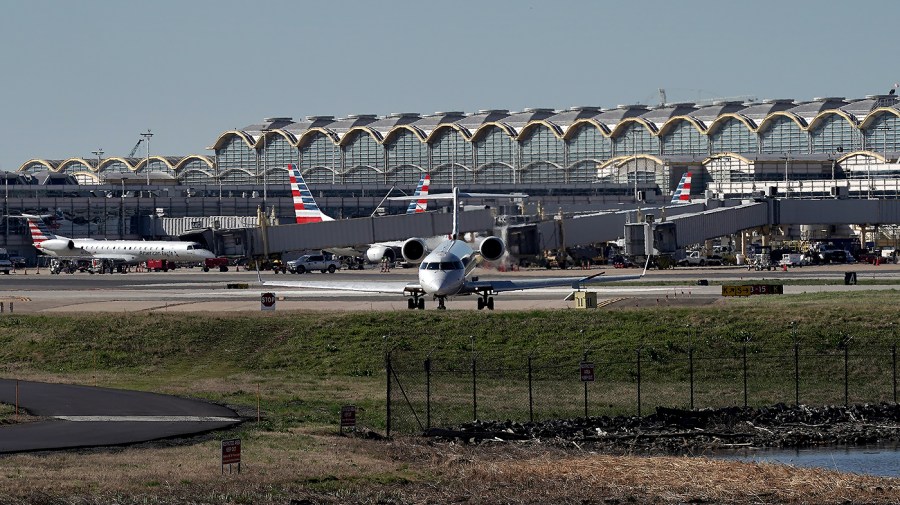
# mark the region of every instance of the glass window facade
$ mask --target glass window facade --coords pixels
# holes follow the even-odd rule
[[[761,152],[766,153],[780,153],[805,154],[809,152],[809,135],[793,120],[784,116],[776,116],[765,128],[761,133]]]
[[[261,149],[261,155],[262,165],[261,170],[265,170],[268,184],[289,184],[289,178],[286,168],[288,164],[299,164],[298,152],[286,137],[279,135],[272,135],[267,137],[264,145]]]
[[[345,184],[378,184],[384,182],[384,176],[378,171],[370,167],[360,166],[351,169],[343,175],[342,179]]]
[[[462,165],[466,167],[473,167],[473,153],[472,144],[465,140],[462,134],[458,130],[451,128],[445,128],[435,135],[431,141],[431,165],[430,169],[433,171],[454,164]]]
[[[708,138],[705,134],[700,132],[694,124],[689,121],[681,119],[672,126],[662,138],[662,153],[666,155],[695,155],[699,156],[709,154],[709,147]]]
[[[489,126],[486,130],[482,132],[481,137],[475,144],[476,166],[481,167],[494,164],[505,164],[513,167],[517,166],[516,161],[516,144],[514,140],[501,129],[496,126]]]
[[[325,167],[317,167],[309,169],[305,172],[301,172],[307,184],[312,183],[333,184],[337,181],[337,174],[329,168]]]
[[[240,169],[234,169],[222,172],[220,176],[222,184],[235,185],[244,185],[255,184],[255,175],[246,170]]]
[[[436,170],[432,172],[431,183],[432,186],[443,185],[458,185],[458,184],[474,182],[472,174],[469,170],[457,164],[448,164],[440,167]]]
[[[710,176],[712,183],[747,182],[753,180],[753,174],[749,165],[739,158],[727,156],[729,157],[722,157],[712,160],[706,165],[706,169]]]
[[[530,184],[543,183],[566,183],[566,172],[559,166],[554,164],[542,162],[535,162],[528,165],[525,170],[521,173],[521,182]]]
[[[243,138],[233,134],[222,148],[216,150],[216,158],[220,174],[232,170],[241,170],[255,174],[257,169],[257,155],[255,149],[247,145]]]
[[[491,163],[493,164],[483,165],[479,170],[475,172],[474,177],[475,182],[489,184],[511,184],[515,182],[514,171],[512,167],[502,163]]]
[[[328,136],[321,132],[317,131],[305,140],[300,149],[300,169],[304,171],[323,167],[328,168],[335,172],[340,172],[342,168],[341,161],[340,148]]]
[[[815,127],[810,130],[811,144],[813,153],[829,153],[835,151],[838,147],[842,147],[845,151],[858,150],[861,146],[861,137],[858,129],[845,118],[837,114],[830,114],[822,119]]]
[[[369,167],[383,169],[385,165],[384,154],[384,150],[381,145],[368,133],[361,131],[357,131],[350,134],[352,136],[344,147],[344,170],[349,172],[358,167]]]
[[[642,123],[632,122],[619,136],[614,138],[614,152],[615,156],[639,154],[659,154],[659,141]]]
[[[753,154],[759,152],[759,145],[757,139],[757,135],[743,122],[734,117],[730,117],[717,124],[714,129],[709,135],[709,140],[711,147],[711,153],[732,152],[742,154]]]
[[[592,160],[586,160],[584,161],[578,162],[570,167],[568,177],[568,182],[573,183],[589,183],[598,180],[598,163]]]
[[[564,165],[565,161],[565,145],[563,141],[555,136],[553,132],[547,127],[541,124],[539,124],[533,128],[528,130],[524,137],[519,140],[521,147],[521,167],[528,167],[529,164],[536,163],[551,163],[560,166]]]
[[[428,146],[424,142],[420,141],[416,134],[409,130],[405,129],[400,129],[396,135],[385,145],[388,159],[388,167],[392,169],[410,165],[426,170],[429,168],[428,159]]]
[[[409,165],[406,165],[399,167],[386,174],[386,183],[393,184],[408,186],[415,186],[421,178],[424,172],[415,166]]]
[[[578,126],[574,134],[568,139],[568,150],[567,161],[569,165],[577,165],[584,161],[590,160],[596,162],[610,159],[613,155],[613,147],[611,139],[603,135],[602,131],[594,125],[585,123]]]
[[[185,184],[199,185],[215,183],[213,169],[205,161],[198,159],[193,159],[180,167],[177,173],[177,178]]]
[[[891,113],[882,113],[875,117],[863,132],[865,144],[864,149],[880,152],[896,152],[900,151],[900,118]]]

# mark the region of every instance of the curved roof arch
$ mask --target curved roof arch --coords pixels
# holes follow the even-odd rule
[[[513,166],[507,163],[498,161],[493,161],[476,166],[472,171],[474,173],[478,173],[490,167],[501,167],[509,169],[514,171],[515,169]]]
[[[888,114],[892,114],[897,117],[900,117],[900,111],[893,107],[879,107],[868,114],[863,121],[859,124],[859,128],[863,130],[867,129],[876,118],[883,115]]]
[[[470,131],[466,128],[456,123],[442,123],[435,128],[426,138],[426,143],[432,143],[436,137],[444,131],[449,129],[456,130],[462,137],[466,141],[471,141],[472,136]]]
[[[516,138],[516,140],[522,140],[530,131],[542,126],[550,130],[556,138],[562,140],[564,136],[564,133],[560,127],[556,124],[546,120],[542,119],[540,120],[535,120],[528,123],[523,127]]]
[[[236,173],[241,173],[251,177],[255,176],[255,174],[243,168],[230,168],[221,172],[219,176],[220,179],[226,178],[229,174]]]
[[[658,132],[655,125],[645,119],[638,117],[624,118],[620,123],[618,123],[608,136],[613,137],[617,137],[622,134],[622,132],[626,130],[633,124],[638,124],[642,126],[652,135],[657,136]]]
[[[817,125],[825,120],[827,116],[836,115],[843,118],[854,128],[858,128],[856,118],[847,112],[840,109],[831,109],[820,112],[810,122],[807,128],[809,130],[814,129]]]
[[[755,161],[741,154],[733,152],[722,152],[710,156],[704,159],[700,164],[705,165],[712,161],[723,158],[735,158],[740,160],[747,164],[751,164]]]
[[[879,160],[884,163],[889,162],[888,158],[882,154],[874,151],[863,150],[861,151],[854,151],[837,158],[836,162],[841,163],[851,158],[862,156],[867,156],[875,158]]]
[[[407,124],[399,125],[392,128],[384,137],[381,144],[387,144],[401,132],[404,130],[412,132],[420,142],[425,143],[427,136],[420,128]]]
[[[149,158],[143,158],[135,165],[134,170],[139,171],[147,165],[154,160],[158,161],[162,161],[165,166],[169,169],[173,171],[175,170],[175,164],[173,164],[169,158],[161,156],[152,156]]]
[[[312,127],[303,133],[297,140],[295,145],[299,148],[303,147],[309,144],[312,138],[316,137],[317,135],[321,135],[331,140],[334,145],[339,145],[340,139],[334,131],[323,127]]]
[[[57,172],[59,166],[61,162],[57,162],[56,164],[49,162],[51,161],[40,159],[32,159],[23,163],[15,172],[24,172],[29,165],[36,164],[42,165],[48,169],[48,171]]]
[[[97,168],[93,167],[91,163],[86,160],[82,158],[69,158],[64,161],[58,166],[57,171],[61,172],[71,165],[80,165],[86,168],[90,172],[96,172]]]
[[[769,124],[773,122],[780,117],[785,117],[796,123],[801,130],[807,130],[808,128],[804,119],[796,114],[785,111],[776,111],[767,115],[760,123],[757,129],[757,132],[761,133],[767,128]]]
[[[598,169],[602,169],[611,166],[620,167],[632,161],[640,159],[648,159],[660,165],[664,165],[665,161],[658,156],[646,154],[638,154],[634,155],[627,155],[617,156],[606,161],[599,165],[598,164]]]
[[[110,165],[114,163],[121,163],[125,165],[130,171],[136,171],[135,165],[130,162],[131,158],[117,157],[110,157],[103,160],[98,167],[98,172],[106,169]]]
[[[99,184],[101,181],[99,174],[93,172],[85,171],[80,171],[78,172],[74,172],[69,174],[77,179],[80,177],[88,178],[95,182],[95,183]]]
[[[363,133],[367,134],[380,144],[382,143],[383,139],[382,135],[378,132],[366,126],[354,126],[347,131],[341,138],[338,145],[345,146],[352,142],[355,138]]]
[[[522,167],[521,172],[526,172],[533,169],[538,166],[551,166],[557,169],[562,170],[567,170],[563,166],[551,161],[539,160],[527,164]]]
[[[611,137],[611,131],[608,126],[592,118],[582,118],[573,122],[564,133],[563,138],[567,140],[571,139],[582,128],[586,126],[592,126],[599,130],[602,135],[607,138]]]
[[[713,135],[721,126],[723,124],[730,119],[735,119],[745,125],[751,133],[757,133],[757,126],[752,119],[742,114],[734,113],[724,113],[711,122],[707,129],[707,135]]]
[[[247,147],[254,148],[255,143],[252,136],[243,131],[237,130],[230,130],[223,133],[219,136],[211,147],[214,150],[218,150],[225,146],[226,144],[231,138],[236,137],[244,141]]]
[[[707,135],[707,129],[702,122],[690,116],[678,115],[680,116],[674,116],[663,123],[659,128],[657,134],[660,138],[670,130],[675,127],[676,124],[682,122],[686,122],[690,124],[702,135]]]
[[[174,170],[179,170],[183,168],[192,161],[197,160],[201,161],[205,164],[210,168],[214,168],[215,164],[214,160],[207,156],[201,155],[189,155],[180,160],[174,167]]]
[[[280,129],[275,129],[261,132],[261,134],[256,140],[252,147],[256,149],[263,147],[263,144],[266,138],[279,135],[285,138],[288,143],[295,146],[297,141],[296,137],[291,133],[287,131]]]
[[[470,142],[477,142],[486,134],[486,132],[493,128],[497,128],[507,134],[511,139],[516,140],[516,135],[515,130],[510,126],[504,122],[492,121],[481,124],[475,131],[474,131],[469,139]]]

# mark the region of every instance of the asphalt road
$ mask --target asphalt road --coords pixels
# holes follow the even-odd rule
[[[0,453],[120,445],[196,434],[229,427],[241,422],[236,413],[230,409],[202,401],[152,393],[73,385],[19,381],[18,386],[18,407],[42,419],[38,421],[4,426],[0,430]],[[17,399],[16,380],[0,379],[0,402],[15,406]]]
[[[85,273],[51,275],[46,269],[38,273],[32,269],[26,274],[20,271],[8,276],[0,275],[0,299],[8,315],[10,301],[16,313],[42,312],[217,311],[260,311],[259,295],[263,291],[273,291],[278,298],[275,310],[406,310],[406,299],[401,295],[353,293],[280,287],[263,289],[258,283],[256,271],[203,272],[198,269],[183,269],[167,272],[92,275]],[[887,282],[900,280],[900,265],[875,266],[855,264],[796,268],[785,271],[750,271],[740,267],[698,268],[681,268],[663,271],[650,270],[640,286],[595,284],[589,288],[602,300],[615,300],[615,304],[673,302],[711,303],[722,299],[720,286],[697,286],[699,279],[751,282],[808,279],[830,279],[834,284],[826,286],[785,286],[785,294],[816,291],[857,291],[895,287],[866,285],[843,286],[844,272],[855,271],[860,280],[881,280]],[[572,291],[567,288],[548,288],[538,290],[504,293],[496,297],[496,310],[511,310],[541,308],[573,308],[575,302],[563,300]],[[396,269],[389,273],[381,273],[377,268],[364,271],[340,271],[334,274],[303,273],[304,280],[353,281],[416,281],[415,269]],[[486,270],[477,273],[483,279],[514,277],[582,276],[597,273],[597,269],[587,270],[541,270],[506,272]],[[447,304],[449,310],[475,310],[475,297],[450,298]],[[263,272],[263,279],[291,280],[302,278],[298,275]],[[607,275],[635,273],[636,269],[622,270],[607,268]],[[225,289],[228,283],[247,284],[249,289]],[[676,285],[645,285],[654,282],[676,283]]]

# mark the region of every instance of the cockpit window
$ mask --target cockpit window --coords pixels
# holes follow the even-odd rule
[[[186,249],[189,250],[193,250],[194,248],[195,247],[191,244],[188,244]]]
[[[461,261],[457,261],[453,262],[440,262],[440,270],[445,271],[459,270],[463,268]]]

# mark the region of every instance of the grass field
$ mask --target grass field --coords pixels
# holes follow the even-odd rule
[[[452,358],[477,353],[498,365],[520,363],[526,355],[547,363],[564,356],[632,354],[638,346],[656,353],[659,373],[684,381],[684,368],[672,357],[688,347],[729,353],[749,338],[751,348],[760,352],[790,352],[796,339],[809,352],[833,352],[847,334],[858,348],[892,345],[898,292],[886,291],[857,295],[822,295],[737,299],[709,307],[603,311],[483,312],[302,312],[267,314],[162,314],[22,315],[0,317],[0,366],[4,377],[101,385],[201,397],[237,407],[252,420],[229,433],[218,434],[183,445],[164,442],[129,448],[0,457],[0,503],[283,503],[307,497],[315,502],[489,502],[534,503],[615,500],[619,501],[789,503],[897,502],[900,485],[896,480],[832,474],[827,472],[685,458],[610,457],[532,444],[479,447],[436,445],[406,437],[388,442],[336,435],[340,405],[357,404],[363,425],[382,432],[384,425],[384,351]],[[234,436],[244,439],[244,474],[222,477],[218,463],[218,440]],[[607,389],[605,403],[630,405],[625,379]],[[809,392],[828,387],[834,373],[810,373],[803,387]],[[762,364],[755,370],[761,381],[782,382],[779,364]],[[509,394],[508,385],[484,388],[485,403]],[[262,407],[262,422],[255,422],[257,399]],[[5,407],[0,413],[8,423],[13,411]],[[720,394],[707,382],[710,396]],[[673,394],[662,387],[660,397]],[[873,373],[885,375],[884,365]]]

